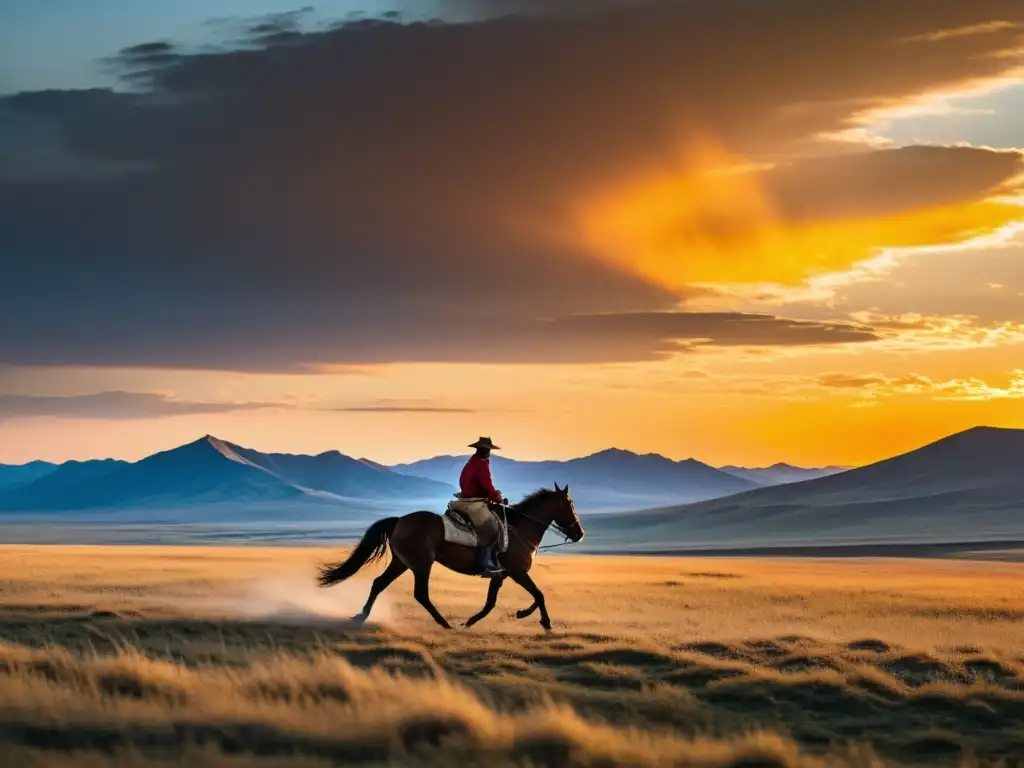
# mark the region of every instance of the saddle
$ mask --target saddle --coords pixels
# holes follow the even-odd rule
[[[442,518],[444,525],[445,541],[452,543],[475,548],[481,546],[480,537],[476,525],[470,516],[465,510],[465,502],[483,502],[491,516],[486,523],[495,529],[496,540],[496,550],[502,553],[507,550],[508,542],[507,522],[497,514],[488,499],[463,499],[460,494],[456,494],[456,500],[450,501]]]
[[[464,512],[454,507],[450,503],[443,516],[452,522],[450,523],[461,529],[475,534],[475,530],[471,522]]]

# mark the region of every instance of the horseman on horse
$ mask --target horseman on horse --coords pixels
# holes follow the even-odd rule
[[[460,474],[460,490],[455,501],[449,502],[449,509],[467,518],[472,525],[479,541],[479,565],[484,574],[495,575],[502,571],[502,566],[496,561],[495,552],[498,539],[504,530],[496,512],[508,502],[494,486],[491,475],[489,460],[491,451],[500,449],[487,437],[480,437],[476,442],[467,446],[475,449],[475,453],[468,460]]]
[[[546,532],[552,527],[565,538],[565,543],[581,541],[584,532],[567,487],[541,488],[511,507],[492,484],[489,465],[490,451],[498,449],[489,438],[481,438],[471,446],[477,450],[463,468],[460,479],[460,491],[443,516],[425,509],[372,523],[346,560],[322,565],[318,581],[323,588],[345,581],[366,565],[374,563],[391,554],[389,565],[374,581],[363,609],[352,620],[366,622],[378,596],[408,569],[414,575],[414,597],[441,627],[452,628],[431,602],[429,584],[432,567],[436,563],[467,576],[486,576],[490,582],[486,601],[482,609],[466,621],[466,626],[473,626],[492,611],[503,583],[508,577],[533,596],[533,604],[515,614],[517,618],[525,618],[539,610],[541,626],[550,631],[551,623],[543,593],[529,574]],[[500,521],[491,506],[499,506],[503,515]],[[472,526],[456,521],[456,517],[466,517]]]

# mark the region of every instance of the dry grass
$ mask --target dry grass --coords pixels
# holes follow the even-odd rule
[[[473,629],[442,634],[411,599],[408,576],[399,580],[379,603],[381,624],[357,629],[341,619],[361,606],[368,579],[324,591],[313,587],[315,565],[339,552],[303,549],[0,547],[0,764],[40,766],[248,766],[360,764],[423,765],[746,766],[1017,761],[1024,756],[1024,567],[1003,562],[686,560],[662,558],[545,558],[535,571],[556,625],[551,635],[507,615],[529,601],[519,587],[506,587],[492,616]],[[481,605],[487,583],[437,571],[433,602],[451,619],[465,619]]]

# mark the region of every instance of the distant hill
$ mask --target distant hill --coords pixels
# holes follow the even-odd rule
[[[589,548],[661,551],[724,547],[758,547],[776,545],[972,541],[1024,538],[1024,430],[979,427],[944,438],[921,448],[875,464],[800,483],[768,487],[713,501],[595,518],[587,528]]]
[[[440,494],[451,496],[455,486],[427,478],[410,476],[396,472],[384,466],[345,455],[336,450],[329,451],[316,455],[266,454],[232,445],[237,454],[253,464],[302,488],[328,492],[339,496],[355,498],[378,497],[428,497]]]
[[[403,474],[431,479],[440,482],[447,482],[453,486],[457,486],[461,469],[468,459],[468,455],[455,456],[451,455],[442,455],[409,463],[389,465],[390,470]],[[493,454],[491,459],[492,473],[497,471],[497,466],[502,466],[512,461]],[[369,458],[363,460],[369,462]]]
[[[28,509],[39,507],[58,506],[64,503],[66,499],[76,497],[81,491],[105,476],[123,467],[128,466],[127,462],[110,459],[102,460],[76,461],[65,462],[32,482],[0,493],[0,506],[21,507]]]
[[[768,467],[750,468],[734,466],[727,466],[719,467],[720,470],[734,476],[749,480],[763,486],[781,485],[824,477],[846,471],[850,468],[830,466],[818,468],[803,468],[784,463],[778,463]]]
[[[43,461],[33,461],[25,464],[17,465],[0,464],[0,491],[29,483],[55,470],[59,465]]]
[[[540,487],[550,487],[556,482],[569,485],[572,496],[581,510],[600,511],[635,509],[642,506],[695,501],[734,494],[758,487],[755,482],[726,473],[693,459],[675,461],[656,454],[642,455],[619,449],[611,449],[567,461],[519,461],[492,454],[491,467],[496,486],[513,501]],[[459,474],[468,457],[464,456],[441,456],[391,467],[394,471],[457,485]]]
[[[166,507],[185,507],[231,503],[339,503],[348,498],[360,499],[448,497],[452,488],[426,479],[412,478],[384,469],[375,468],[334,451],[315,456],[264,454],[207,435],[199,440],[131,463],[113,461],[68,463],[28,485],[0,492],[0,509],[23,511]]]

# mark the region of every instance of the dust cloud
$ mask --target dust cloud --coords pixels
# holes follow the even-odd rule
[[[311,577],[276,575],[250,583],[226,596],[215,598],[217,610],[227,616],[249,620],[263,620],[303,622],[319,620],[347,620],[361,611],[370,590],[371,579],[355,579],[327,588],[320,588]],[[397,617],[393,604],[385,593],[375,602],[370,620],[373,624],[394,626]]]

